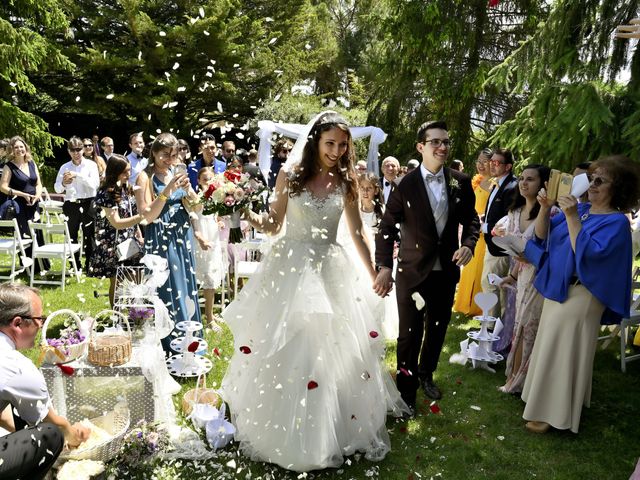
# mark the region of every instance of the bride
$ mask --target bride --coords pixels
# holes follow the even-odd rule
[[[385,342],[380,332],[380,320],[374,317],[377,299],[371,287],[375,274],[366,240],[362,237],[352,138],[345,120],[336,113],[328,111],[318,115],[306,126],[278,177],[269,215],[245,212],[252,226],[269,234],[286,233],[276,241],[257,274],[249,281],[223,315],[234,335],[235,349],[222,385],[222,396],[229,405],[242,451],[254,460],[274,463],[291,470],[306,471],[342,465],[344,456],[363,451],[369,460],[381,460],[391,448],[385,424],[387,413],[398,416],[409,412],[382,363]],[[340,218],[343,212],[352,238],[365,268],[355,268],[336,238]],[[365,271],[369,278],[358,276]]]

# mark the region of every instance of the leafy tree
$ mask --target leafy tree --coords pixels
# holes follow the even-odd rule
[[[492,140],[511,147],[518,152],[523,161],[541,162],[568,171],[577,163],[611,153],[623,153],[638,159],[640,153],[640,50],[632,51],[629,41],[613,39],[615,27],[638,15],[640,4],[637,0],[630,0],[622,3],[609,0],[556,0],[546,22],[541,22],[535,33],[490,72],[487,83],[490,88],[497,88],[511,95],[526,98],[526,103],[514,116],[495,130]],[[627,67],[630,75],[628,83],[621,82],[620,77]]]
[[[36,72],[71,69],[72,65],[52,39],[56,37],[64,36],[68,25],[59,0],[41,0],[37,2],[26,0],[15,0],[0,3],[0,130],[2,136],[22,135],[31,146],[34,157],[38,160],[52,154],[52,143],[60,143],[62,139],[51,136],[46,123],[26,107],[27,100],[41,93],[32,81],[32,75]]]

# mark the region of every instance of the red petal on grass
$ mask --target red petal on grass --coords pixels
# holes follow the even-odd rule
[[[371,338],[377,338],[379,335],[377,331],[370,331],[369,334]]]
[[[429,407],[430,411],[434,414],[438,414],[441,413],[441,409],[440,408],[436,402],[432,402]]]
[[[69,366],[58,363],[59,364],[55,364],[58,366],[62,373],[68,376],[72,376],[73,375],[75,371],[74,368]]]
[[[193,342],[189,344],[187,348],[188,352],[193,353],[197,351],[199,346],[199,342],[197,341],[193,341]]]
[[[247,346],[242,346],[238,349],[243,353],[245,354],[249,354],[251,353],[251,349]]]
[[[308,390],[312,390],[318,387],[318,383],[312,380],[310,380],[307,386]]]
[[[213,349],[213,353],[217,356],[219,357],[220,355],[219,349],[217,347]]]

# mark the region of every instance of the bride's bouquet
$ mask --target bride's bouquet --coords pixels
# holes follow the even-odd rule
[[[231,216],[231,225],[229,243],[235,243],[241,241],[242,237],[240,226],[240,211],[246,208],[263,207],[267,187],[261,182],[253,178],[249,174],[228,170],[223,173],[214,175],[212,180],[207,189],[202,192],[200,201],[203,205],[203,215]]]

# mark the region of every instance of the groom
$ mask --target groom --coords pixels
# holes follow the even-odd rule
[[[469,176],[444,166],[451,146],[445,121],[423,123],[418,131],[416,147],[422,158],[420,167],[407,174],[390,196],[376,239],[376,266],[378,273],[374,283],[375,292],[384,298],[392,288],[393,282],[392,274],[394,241],[400,240],[397,274],[397,299],[399,315],[399,335],[397,345],[397,386],[406,403],[415,410],[417,388],[421,386],[427,396],[433,399],[441,399],[441,392],[433,381],[433,374],[436,368],[450,318],[456,285],[460,276],[460,268],[471,260],[479,233],[480,223],[474,207],[475,199]],[[459,225],[462,225],[461,247],[458,238]]]

